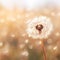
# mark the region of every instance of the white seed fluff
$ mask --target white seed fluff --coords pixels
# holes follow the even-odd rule
[[[39,16],[41,17],[36,17],[32,19],[27,21],[27,30],[26,30],[29,37],[31,37],[37,39],[38,38],[39,39],[43,39],[48,37],[51,33],[53,29],[53,26],[50,20],[51,19],[45,16]],[[39,30],[38,32],[35,26],[38,25],[39,24],[43,25],[43,28],[40,34],[39,35]]]

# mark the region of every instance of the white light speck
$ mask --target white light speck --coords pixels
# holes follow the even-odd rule
[[[60,16],[60,11],[58,14],[57,12],[57,16]]]
[[[7,53],[9,52],[7,48],[6,51],[5,49],[3,53],[5,54],[9,54]]]
[[[41,45],[42,43],[42,41],[40,41],[36,42],[37,45]]]
[[[41,45],[42,44],[42,40],[41,42],[40,40],[38,44]]]
[[[16,18],[12,16],[7,16],[7,20],[10,21],[15,22],[16,20]]]
[[[20,19],[21,17],[19,13],[17,16],[17,19]]]
[[[21,54],[21,55],[26,56],[30,55],[29,54],[28,51],[23,51]]]
[[[19,46],[21,49],[25,47],[25,44],[20,44]]]
[[[25,41],[26,45],[29,41],[27,38]]]
[[[0,47],[4,46],[3,45],[3,42],[0,42]]]
[[[54,36],[60,36],[60,33],[58,32],[54,34],[56,35]]]
[[[9,52],[9,45],[8,45],[4,46],[4,48],[2,50],[3,55],[4,54],[8,54]]]
[[[26,34],[22,34],[23,37],[27,35]]]
[[[6,21],[4,19],[0,19],[0,23],[4,23]]]
[[[54,16],[56,15],[55,12],[52,12],[51,15]]]
[[[15,37],[15,34],[11,34],[11,37]]]
[[[55,50],[57,49],[57,46],[56,46],[52,49]]]
[[[0,14],[2,17],[5,13],[5,11],[3,9],[1,12],[0,10]]]

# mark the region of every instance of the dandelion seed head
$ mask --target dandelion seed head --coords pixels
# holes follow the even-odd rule
[[[26,30],[29,37],[35,38],[36,39],[38,38],[41,39],[49,37],[47,36],[50,35],[53,29],[53,26],[50,20],[51,19],[45,16],[39,16],[41,17],[36,17],[28,21],[27,22],[27,30]]]

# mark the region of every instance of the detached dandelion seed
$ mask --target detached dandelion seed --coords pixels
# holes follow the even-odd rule
[[[51,19],[45,16],[39,16],[41,17],[36,17],[30,20],[30,22],[28,19],[27,24],[27,30],[26,30],[29,37],[31,37],[35,39],[39,38],[40,39],[44,39],[48,37],[51,33],[53,29],[53,26],[50,20]]]

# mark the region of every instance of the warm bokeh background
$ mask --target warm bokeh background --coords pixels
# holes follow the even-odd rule
[[[16,7],[15,6],[13,10],[6,9],[4,6],[0,5],[0,60],[43,60],[43,53],[41,45],[41,41],[37,39],[33,39],[28,37],[25,30],[26,30],[26,24],[24,24],[28,21],[27,20],[34,18],[36,16],[46,16],[50,18],[54,27],[52,28],[54,29],[51,35],[45,40],[43,41],[45,41],[44,44],[46,49],[47,59],[48,60],[60,60],[60,8],[56,7],[49,6],[49,7],[47,6],[39,9],[31,10],[27,11],[26,8],[22,9],[21,8],[19,9]]]

